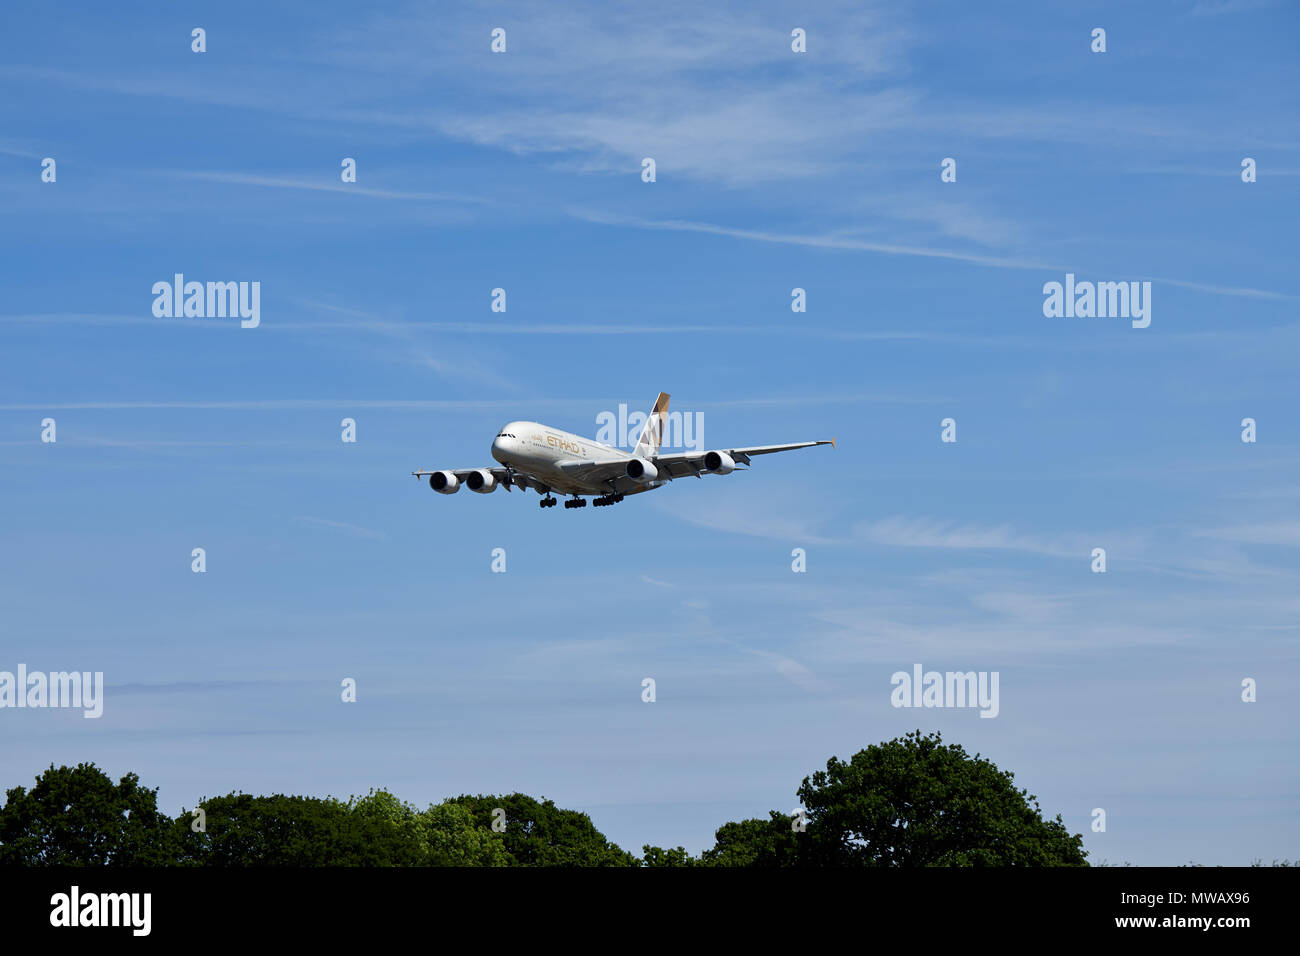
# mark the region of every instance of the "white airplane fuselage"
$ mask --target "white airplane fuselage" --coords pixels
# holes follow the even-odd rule
[[[556,463],[563,461],[624,459],[631,460],[634,456],[622,450],[566,431],[530,421],[513,421],[504,426],[492,443],[491,453],[496,462],[536,477],[561,494],[600,495],[610,491],[606,485],[582,481],[560,469]],[[660,487],[665,481],[652,481],[624,493],[634,494]]]

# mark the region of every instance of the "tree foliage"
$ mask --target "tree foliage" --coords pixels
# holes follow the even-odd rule
[[[336,799],[274,795],[267,798],[235,793],[202,802],[206,820],[203,832],[194,832],[191,815],[184,814],[175,822],[181,837],[182,863],[213,866],[505,866],[509,860],[499,835],[476,826],[471,814],[462,808],[440,804],[421,811],[385,790],[372,790],[367,796],[343,802]]]
[[[20,786],[7,790],[5,807],[0,808],[0,863],[7,865],[46,866],[140,866],[163,865],[173,862],[176,850],[171,819],[156,808],[156,791],[141,787],[137,776],[129,772],[117,783],[91,763],[82,763],[73,768],[51,766],[38,777],[31,791]]]
[[[832,757],[825,769],[805,778],[797,793],[808,813],[809,850],[817,864],[835,866],[1036,866],[1087,865],[1080,835],[1070,835],[1059,817],[1044,821],[1036,797],[1014,787],[1012,772],[1001,771],[988,759],[968,755],[960,745],[942,743],[940,734],[922,736],[920,730],[858,752],[847,762]]]
[[[235,793],[204,799],[199,805],[204,813],[204,829],[195,833],[192,815],[184,812],[175,823],[181,844],[180,860],[182,864],[221,867],[268,866],[278,867],[402,865],[416,862],[415,850],[394,827],[375,816],[351,812],[348,805],[336,799],[282,795],[259,796]]]
[[[750,819],[725,824],[717,830],[714,847],[701,853],[701,861],[708,866],[765,868],[797,866],[804,862],[800,852],[808,841],[806,832],[797,834],[792,827],[791,818],[772,810],[768,819]]]
[[[174,821],[156,809],[156,791],[141,787],[134,773],[116,783],[92,764],[46,769],[31,790],[11,788],[0,812],[0,863],[12,865],[340,866],[619,866],[682,867],[1032,866],[1087,865],[1080,835],[1068,833],[1060,817],[1045,821],[1035,797],[1014,787],[1013,775],[955,745],[919,731],[855,753],[847,762],[834,758],[804,780],[797,792],[807,814],[806,828],[797,830],[788,816],[773,810],[768,818],[726,823],[716,831],[715,845],[695,858],[681,846],[667,849],[646,844],[640,859],[608,840],[585,814],[521,794],[459,796],[421,810],[383,789],[349,799],[233,793],[201,801],[201,817],[185,809]]]
[[[477,824],[491,828],[495,809],[504,810],[504,844],[513,866],[637,866],[637,858],[608,840],[594,825],[586,813],[558,808],[549,798],[539,801],[520,792],[502,796],[482,795],[461,795],[446,802],[468,808]]]
[[[659,847],[650,845],[643,845],[643,854],[640,865],[647,867],[686,867],[700,865],[700,860],[692,856],[681,846],[665,850]]]

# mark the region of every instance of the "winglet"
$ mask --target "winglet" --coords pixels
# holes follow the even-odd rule
[[[832,437],[831,442],[833,449],[837,448],[836,447],[836,441],[835,437]]]

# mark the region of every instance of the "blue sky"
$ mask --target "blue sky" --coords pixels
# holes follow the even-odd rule
[[[333,3],[7,8],[0,43],[0,276],[1,668],[103,670],[105,714],[6,710],[0,717],[0,778],[13,787],[52,763],[92,760],[114,775],[137,771],[169,812],[229,790],[347,795],[382,785],[420,804],[463,792],[522,791],[585,811],[617,843],[708,847],[720,823],[792,808],[803,775],[919,726],[991,758],[1081,833],[1094,861],[1235,863],[1300,855],[1297,807],[1300,431],[1297,421],[1297,10],[1283,2],[1003,5],[994,17],[957,3],[692,5],[392,4],[384,14]],[[703,420],[707,447],[838,437],[838,445],[760,460],[751,473],[683,482],[608,509],[540,510],[533,494],[439,497],[407,476],[412,469],[490,464],[489,442],[504,421],[528,417],[594,436],[600,411],[646,410],[660,389]],[[1001,714],[892,708],[890,674],[913,667],[1000,672]],[[151,286],[179,272],[195,280],[261,282],[261,322],[153,317]],[[1070,272],[1082,280],[1152,282],[1152,321],[1044,317],[1042,286]],[[340,679],[357,678],[358,703],[339,702]],[[488,51],[492,28],[507,29],[507,53]],[[357,159],[357,183],[340,182],[341,158]],[[356,418],[358,442],[340,442],[341,418]],[[1107,573],[1090,572],[1092,548],[1107,548]],[[790,52],[792,28],[807,30],[808,53]],[[792,288],[807,289],[808,312],[790,312]],[[207,53],[190,52],[192,28],[207,29]],[[190,573],[192,548],[206,548],[208,571]],[[39,441],[43,417],[56,418],[57,443]],[[1107,53],[1089,51],[1093,27],[1107,30]],[[489,311],[494,287],[507,289],[508,312]],[[939,442],[944,417],[957,420],[957,443]],[[1242,418],[1257,420],[1258,442],[1240,441]],[[57,182],[40,182],[42,158],[57,160]],[[791,572],[791,549],[807,550],[807,573]],[[1258,680],[1258,702],[1239,700],[1245,677]],[[957,160],[957,182],[939,181],[944,157]],[[506,548],[507,573],[490,572],[495,547]],[[1258,181],[1241,182],[1242,158],[1256,160]]]

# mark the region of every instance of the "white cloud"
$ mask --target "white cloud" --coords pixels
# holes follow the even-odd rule
[[[653,220],[581,209],[570,209],[569,214],[573,217],[596,223],[646,229],[702,233],[769,243],[776,243],[821,248],[951,260],[1004,269],[1035,270],[1053,274],[1068,271],[1066,267],[1023,258],[993,256],[915,245],[875,242],[845,237],[837,234],[794,234],[739,228],[682,220]],[[1208,284],[1177,279],[1143,276],[1153,282],[1221,295],[1281,300],[1291,300],[1298,297],[1288,294],[1252,288]]]
[[[1300,521],[1280,521],[1264,524],[1251,524],[1226,527],[1199,532],[1198,536],[1219,540],[1246,544],[1296,546],[1300,546]]]
[[[373,188],[354,183],[345,183],[341,180],[317,179],[306,176],[275,176],[209,171],[166,171],[161,174],[181,179],[285,189],[305,190],[349,194],[371,198],[392,199],[404,201],[455,202],[486,204],[492,201],[464,194],[418,192]]]
[[[1061,271],[1059,267],[1031,260],[983,255],[920,246],[875,242],[828,234],[792,234],[724,226],[710,223],[681,220],[653,220],[576,208],[569,210],[569,215],[589,222],[645,229],[702,233],[769,243],[787,244],[829,249],[870,252],[952,260],[1002,268]]]
[[[1213,16],[1247,11],[1273,5],[1275,0],[1198,0],[1189,12],[1192,17]]]
[[[388,537],[385,533],[376,531],[352,524],[311,516],[298,516],[294,519],[305,524],[341,531],[360,537],[371,539],[384,539]]]
[[[960,550],[985,549],[1020,551],[1059,557],[1087,558],[1090,549],[1081,537],[1054,536],[1050,537],[1027,535],[1016,531],[1008,525],[987,526],[922,517],[895,516],[869,523],[859,523],[853,527],[855,537],[877,544],[905,547],[956,549]]]
[[[826,692],[828,685],[820,679],[808,668],[792,658],[773,652],[749,648],[743,648],[748,652],[769,661],[778,674],[806,691],[818,693]]]

